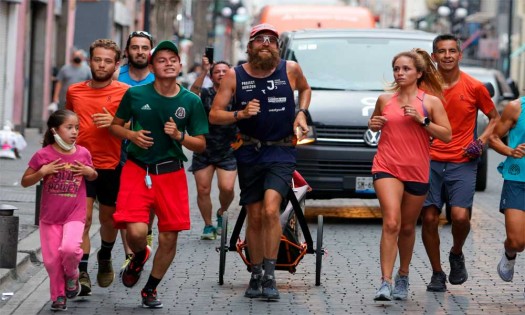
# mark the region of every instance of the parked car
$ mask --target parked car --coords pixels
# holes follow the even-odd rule
[[[420,31],[413,31],[390,29],[372,29],[368,30],[348,29],[336,30],[309,29],[282,33],[280,37],[281,58],[298,61],[313,91],[310,105],[311,125],[308,144],[297,146],[297,168],[314,189],[307,198],[321,199],[358,197],[363,198],[376,198],[372,182],[371,171],[372,163],[381,132],[375,133],[368,129],[367,123],[374,109],[377,97],[384,92],[386,83],[393,81],[391,61],[398,52],[419,48],[432,52],[432,42],[436,35]],[[481,159],[478,173],[479,187],[484,189],[486,185],[486,159]],[[483,113],[478,115],[478,130],[482,131],[487,125],[488,121]]]

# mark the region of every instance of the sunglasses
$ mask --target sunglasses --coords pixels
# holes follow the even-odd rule
[[[258,35],[250,39],[250,42],[254,42],[258,44],[275,44],[275,46],[278,42],[278,38],[276,36],[270,35]]]
[[[146,37],[150,40],[152,40],[152,35],[149,33],[145,31],[134,31],[129,35],[129,39],[133,38],[134,37]]]

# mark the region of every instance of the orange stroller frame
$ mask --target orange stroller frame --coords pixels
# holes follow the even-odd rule
[[[324,253],[323,244],[323,215],[317,216],[317,240],[315,250],[313,240],[304,215],[304,207],[308,185],[297,188],[290,188],[287,198],[288,202],[286,207],[281,213],[281,225],[283,229],[276,266],[276,270],[287,270],[291,273],[295,273],[297,266],[305,254],[316,254],[315,286],[319,286],[321,283],[320,277],[322,264],[322,257]],[[223,225],[220,242],[220,247],[216,248],[220,255],[219,266],[219,284],[223,286],[226,260],[226,253],[229,251],[237,251],[250,271],[251,265],[246,241],[240,238],[240,233],[246,217],[246,208],[242,206],[231,236],[228,243],[227,233],[228,227],[228,221],[227,216],[223,216]],[[284,230],[289,222],[289,218],[296,220],[300,227],[304,241],[300,242],[296,242],[290,239],[285,235]],[[293,231],[299,236],[299,231]]]

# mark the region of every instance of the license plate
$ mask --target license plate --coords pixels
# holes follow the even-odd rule
[[[373,184],[373,178],[371,177],[356,177],[356,186],[355,184],[356,193],[374,194],[375,192]]]

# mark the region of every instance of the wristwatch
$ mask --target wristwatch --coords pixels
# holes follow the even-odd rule
[[[303,112],[305,115],[307,119],[311,116],[310,115],[308,109],[305,109],[299,108],[296,114],[296,116],[301,112]]]
[[[422,121],[421,125],[425,127],[429,126],[430,122],[431,122],[429,118],[428,117],[424,117],[423,121]]]
[[[183,142],[185,138],[185,133],[187,132],[183,131],[181,133],[181,138],[178,140],[176,140],[180,143],[181,143]]]

